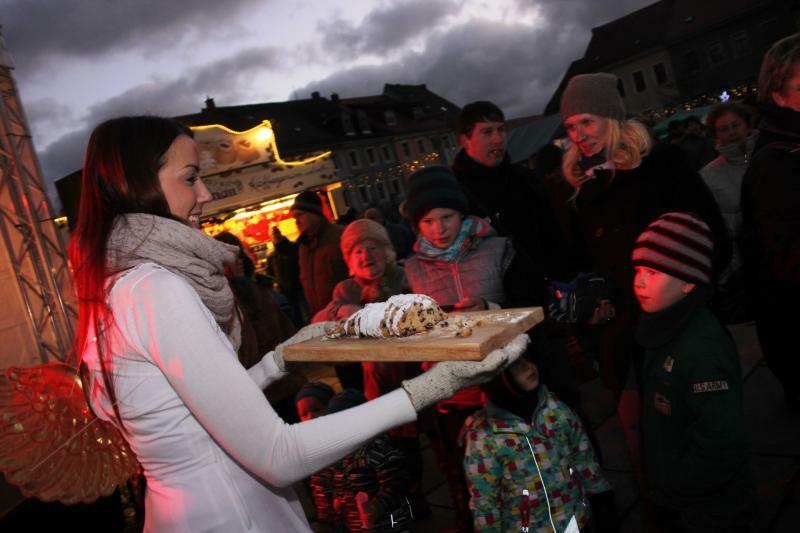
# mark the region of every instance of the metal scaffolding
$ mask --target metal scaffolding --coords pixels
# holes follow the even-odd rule
[[[14,66],[0,34],[0,367],[15,365],[26,366],[58,360],[65,361],[68,357],[77,311],[72,279],[59,229],[53,219],[31,137],[12,72]]]

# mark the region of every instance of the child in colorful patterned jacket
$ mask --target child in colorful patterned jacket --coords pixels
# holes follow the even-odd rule
[[[544,365],[537,354],[526,354],[494,380],[483,386],[489,400],[485,409],[478,411],[465,423],[463,436],[466,442],[464,465],[470,493],[470,503],[476,531],[523,531],[540,532],[565,531],[573,516],[578,527],[583,531],[594,513],[596,531],[615,531],[617,522],[614,507],[614,493],[602,473],[591,444],[577,415],[551,393],[541,381],[540,370]],[[591,512],[587,499],[591,500]]]

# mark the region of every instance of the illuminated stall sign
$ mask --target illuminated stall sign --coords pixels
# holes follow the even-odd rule
[[[330,156],[330,151],[310,155],[302,159],[287,161],[280,157],[271,125],[267,120],[249,130],[238,132],[220,125],[193,127],[200,157],[200,174],[214,199],[204,207],[204,213],[209,214],[232,209],[297,193],[307,189],[327,185],[335,181],[335,168]]]

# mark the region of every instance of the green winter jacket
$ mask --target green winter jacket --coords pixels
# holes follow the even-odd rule
[[[691,310],[686,322],[674,336],[659,347],[646,349],[643,371],[643,421],[644,451],[651,494],[655,502],[666,507],[710,518],[717,523],[731,517],[739,517],[752,506],[755,497],[748,459],[748,447],[742,405],[742,379],[736,345],[705,304]]]

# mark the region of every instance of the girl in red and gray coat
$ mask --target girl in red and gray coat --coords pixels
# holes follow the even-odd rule
[[[417,171],[409,177],[404,214],[410,218],[418,234],[413,256],[407,259],[404,265],[407,280],[413,292],[428,295],[448,311],[473,311],[499,307],[506,301],[503,276],[514,256],[510,240],[498,236],[494,229],[483,219],[466,215],[468,202],[451,170],[446,167],[434,166]],[[437,404],[433,416],[436,433],[432,441],[440,467],[446,477],[456,512],[458,531],[472,531],[472,521],[468,505],[469,499],[462,465],[464,452],[463,446],[457,444],[458,435],[465,420],[486,402],[479,387],[470,387]]]

